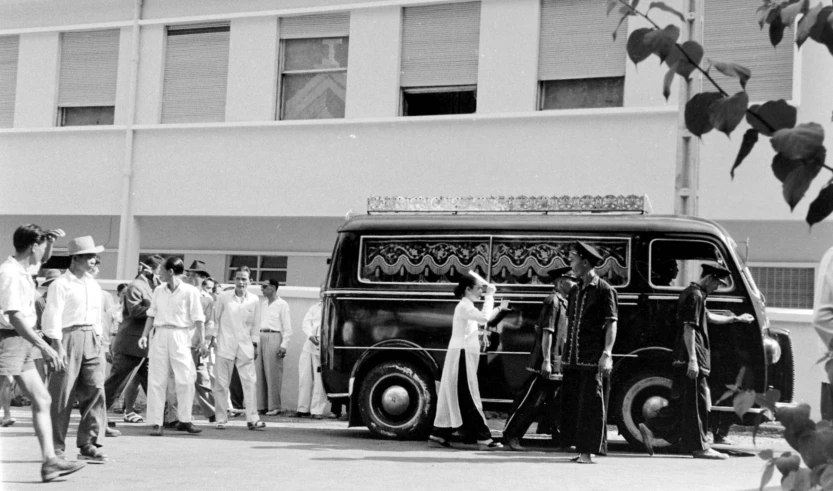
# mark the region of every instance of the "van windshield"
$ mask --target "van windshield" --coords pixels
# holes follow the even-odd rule
[[[759,298],[762,298],[761,293],[756,284],[747,264],[748,246],[743,243],[744,250],[740,249],[739,245],[731,236],[727,236],[728,241],[731,248],[738,263],[740,269],[746,281],[749,285],[754,295]]]

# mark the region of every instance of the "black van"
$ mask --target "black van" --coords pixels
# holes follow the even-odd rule
[[[713,370],[709,379],[715,401],[745,366],[743,388],[763,392],[772,387],[780,390],[783,402],[791,402],[793,391],[792,345],[787,331],[769,328],[763,299],[734,241],[719,224],[698,218],[631,213],[544,213],[534,210],[520,213],[458,213],[412,212],[382,213],[353,217],[339,230],[324,292],[322,331],[322,378],[329,397],[349,403],[350,425],[365,425],[377,436],[421,439],[432,426],[438,385],[457,301],[451,292],[459,277],[471,269],[498,286],[496,301],[507,298],[515,311],[502,320],[479,364],[480,393],[486,409],[507,410],[529,373],[526,369],[541,302],[552,289],[545,282],[550,270],[567,265],[569,248],[578,239],[594,245],[605,258],[596,272],[619,291],[619,316],[608,420],[632,443],[640,441],[637,425],[667,402],[671,381],[670,373],[676,304],[680,291],[698,278],[702,261],[719,261],[731,270],[730,284],[709,296],[707,305],[710,311],[753,315],[757,322],[715,326],[710,330]],[[735,418],[730,401],[712,407],[713,416]]]

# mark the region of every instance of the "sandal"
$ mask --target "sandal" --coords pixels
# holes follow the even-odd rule
[[[226,428],[226,424],[224,423],[217,423],[215,427],[215,429],[220,430],[225,430]]]
[[[8,427],[14,425],[16,422],[16,420],[12,418],[7,418],[9,419],[4,419],[0,421],[0,427]]]
[[[134,412],[131,412],[124,415],[124,422],[127,423],[143,423],[144,421],[143,417]]]
[[[266,424],[262,421],[257,421],[255,422],[249,422],[248,421],[247,426],[249,430],[260,430],[265,428]]]

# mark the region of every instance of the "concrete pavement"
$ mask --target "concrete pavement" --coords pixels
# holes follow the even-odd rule
[[[478,489],[639,490],[757,490],[764,462],[756,457],[734,457],[726,461],[702,461],[680,456],[660,455],[652,457],[632,451],[611,431],[610,456],[598,458],[596,466],[570,463],[571,454],[553,452],[534,441],[527,443],[534,451],[524,452],[429,449],[424,442],[405,442],[373,439],[365,428],[348,429],[345,422],[278,417],[264,419],[268,425],[265,431],[248,431],[243,420],[232,420],[227,430],[216,430],[203,419],[194,420],[205,431],[196,436],[170,431],[163,437],[151,437],[147,425],[118,424],[122,437],[106,439],[104,450],[111,459],[107,464],[93,464],[62,481],[42,485],[57,490],[124,490],[165,489],[206,491],[211,489],[242,490],[274,489],[291,490],[471,490]],[[0,430],[0,476],[3,490],[33,489],[32,483],[39,483],[39,452],[28,408],[12,408],[18,424]],[[789,449],[784,440],[767,435],[757,440],[757,450],[772,448],[778,453]],[[733,448],[754,451],[750,438],[733,436],[741,444]],[[78,418],[75,413],[67,443],[73,443]],[[780,489],[776,478],[767,489]]]

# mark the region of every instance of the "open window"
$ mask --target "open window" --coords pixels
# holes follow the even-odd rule
[[[651,286],[658,289],[681,290],[700,279],[704,262],[716,262],[726,265],[723,256],[714,244],[706,241],[698,240],[674,239],[658,239],[651,242],[650,249],[650,260],[649,269]],[[721,286],[718,291],[730,291],[734,290],[733,278],[729,277],[729,286]]]

